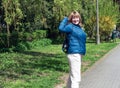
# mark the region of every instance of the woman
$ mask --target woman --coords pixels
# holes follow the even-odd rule
[[[60,31],[68,34],[67,36],[68,42],[69,40],[69,45],[67,55],[69,63],[70,68],[69,77],[67,84],[67,88],[79,88],[81,79],[81,60],[83,55],[85,55],[86,51],[86,34],[82,29],[82,22],[80,14],[76,11],[73,11],[70,15],[69,17],[65,17],[62,21],[59,26],[59,29]]]

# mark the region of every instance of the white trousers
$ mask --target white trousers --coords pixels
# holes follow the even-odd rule
[[[79,88],[81,79],[81,61],[82,55],[78,54],[69,54],[67,55],[68,59],[70,68],[69,76],[67,84],[67,88]]]

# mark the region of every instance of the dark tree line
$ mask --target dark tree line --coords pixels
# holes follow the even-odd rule
[[[31,41],[35,39],[40,39],[44,37],[48,37],[55,41],[61,40],[61,36],[59,36],[59,31],[57,30],[59,23],[62,19],[65,16],[69,15],[69,14],[72,10],[76,10],[80,12],[82,16],[84,25],[84,27],[88,35],[88,37],[94,37],[94,33],[96,22],[95,24],[96,16],[96,3],[95,1],[97,0],[0,0],[0,47],[4,47],[9,48],[13,46],[16,46],[19,42],[26,41]],[[113,25],[118,24],[119,18],[118,20],[119,13],[118,8],[119,8],[117,3],[114,4],[112,0],[101,0],[100,2],[99,0],[100,14],[100,18],[102,18],[102,20],[100,20],[100,33],[102,34],[104,33],[108,35],[112,29],[113,27]],[[43,31],[47,32],[45,36]],[[103,25],[101,25],[105,23],[104,22],[108,24]],[[39,34],[42,34],[38,36],[40,37],[37,37],[39,32]],[[107,6],[103,4],[107,3]]]

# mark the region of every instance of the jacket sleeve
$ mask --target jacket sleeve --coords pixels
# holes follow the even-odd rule
[[[71,28],[69,24],[68,26],[68,18],[66,16],[61,22],[59,26],[59,30],[62,32],[67,33],[71,32]]]

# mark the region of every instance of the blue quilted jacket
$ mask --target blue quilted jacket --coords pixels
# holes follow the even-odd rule
[[[68,19],[66,16],[62,21],[59,26],[59,29],[60,31],[68,34],[67,38],[69,42],[69,46],[67,54],[74,54],[78,53],[82,55],[85,55],[86,51],[86,34],[79,25],[77,25],[70,23],[68,25]]]

